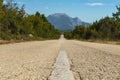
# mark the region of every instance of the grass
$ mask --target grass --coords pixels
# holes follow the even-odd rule
[[[87,40],[85,41],[92,42],[100,43],[107,44],[111,44],[120,45],[120,40],[115,40],[117,41],[113,40]]]
[[[0,45],[4,44],[15,43],[26,42],[30,41],[28,42],[33,41],[40,41],[51,40],[55,40],[57,39],[53,39],[41,38],[33,38],[29,39],[31,38],[28,38],[24,39],[19,40],[21,39],[18,40],[16,39],[6,40],[0,40]]]
[[[89,40],[83,39],[73,39],[74,40],[79,40],[77,41],[81,40],[79,41],[92,42],[96,43],[109,44],[120,45],[120,40],[106,40],[94,39],[87,39]],[[68,40],[72,40],[72,39],[68,39]]]
[[[7,44],[12,42],[5,40],[0,40],[0,44]]]

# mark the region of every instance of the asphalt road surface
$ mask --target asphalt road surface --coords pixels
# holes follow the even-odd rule
[[[68,60],[70,66],[68,67],[69,69],[72,73],[75,80],[120,80],[120,45],[103,44],[86,42],[73,40],[65,40],[62,35],[61,39],[57,40],[37,41],[30,42],[26,42],[10,44],[0,45],[0,80],[49,80],[54,70],[56,61],[60,51],[65,51],[67,56],[67,59],[64,61]],[[66,75],[68,74],[63,74]]]

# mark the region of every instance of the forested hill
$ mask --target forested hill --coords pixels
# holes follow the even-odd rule
[[[53,27],[55,26],[53,26],[49,23],[44,15],[39,13],[39,12],[34,13],[36,14],[31,15],[27,14],[25,10],[24,9],[24,4],[20,9],[17,4],[18,3],[14,3],[13,0],[7,0],[9,1],[5,4],[3,4],[3,0],[0,0],[0,39],[5,39],[9,40],[14,39],[20,40],[23,39],[21,40],[28,39],[26,40],[33,39],[39,39],[43,38],[48,39],[54,39],[59,38],[60,33],[58,33],[60,32]]]

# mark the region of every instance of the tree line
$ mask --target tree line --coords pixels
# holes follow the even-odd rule
[[[31,15],[27,14],[24,8],[26,6],[22,5],[19,9],[17,2],[16,4],[13,0],[7,0],[7,3],[3,3],[3,0],[0,0],[0,39],[4,39],[9,40],[14,39],[19,40],[23,39],[21,40],[39,39],[56,39],[60,37],[60,34],[58,30],[54,28],[54,26],[50,24],[44,15],[45,14],[41,14],[38,12],[34,13],[36,14]]]
[[[93,22],[90,26],[86,27],[81,25],[74,27],[76,28],[72,31],[66,31],[64,34],[67,39],[80,39],[87,40],[91,39],[96,40],[96,39],[101,40],[120,40],[120,6],[116,6],[117,10],[117,12],[112,14],[114,15],[111,17],[107,16],[97,21]]]

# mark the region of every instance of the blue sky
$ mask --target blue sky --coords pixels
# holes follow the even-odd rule
[[[103,17],[108,16],[112,16],[112,13],[115,12],[116,12],[116,8],[115,6],[120,4],[120,0],[13,0],[15,1],[19,4],[25,4],[25,9],[28,14],[33,14],[37,11],[39,11],[41,13],[46,15],[47,17],[49,14],[58,13],[65,13],[71,16],[72,17],[78,17],[82,20],[88,22],[92,22],[96,20],[98,20]]]

